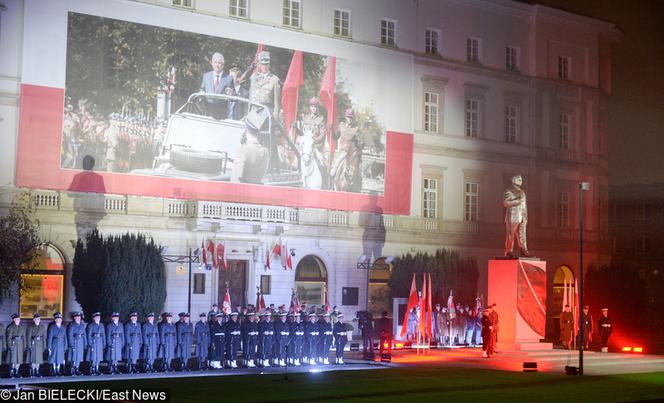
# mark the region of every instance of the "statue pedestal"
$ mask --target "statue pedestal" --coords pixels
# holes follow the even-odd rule
[[[496,310],[499,316],[499,327],[497,347],[498,351],[513,350],[540,350],[552,348],[552,343],[541,343],[540,340],[544,338],[546,319],[546,261],[526,259],[502,259],[488,260],[488,295],[487,304],[497,303]]]

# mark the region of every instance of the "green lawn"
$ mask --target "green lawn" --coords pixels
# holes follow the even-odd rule
[[[577,377],[553,374],[509,372],[479,369],[440,367],[405,367],[375,370],[289,374],[290,382],[283,382],[283,376],[266,375],[235,376],[104,382],[76,384],[78,388],[109,388],[122,391],[127,388],[158,389],[169,388],[172,402],[255,401],[325,401],[343,400],[411,402],[420,401],[434,402],[449,401],[532,402],[606,402],[648,400],[664,400],[664,372],[643,374]],[[75,385],[66,383],[41,386],[70,388]]]

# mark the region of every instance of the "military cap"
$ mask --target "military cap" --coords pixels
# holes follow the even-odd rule
[[[178,315],[181,319],[181,317],[185,316],[185,312],[180,312],[179,314],[178,312]]]
[[[586,305],[582,308],[585,309],[589,309],[589,307],[590,306]]]
[[[246,314],[246,316],[251,316],[255,315],[255,312],[253,311],[248,311]]]
[[[307,315],[310,317],[315,317],[317,316],[315,312],[312,312]]]
[[[172,313],[168,312],[167,312],[162,315],[166,317],[171,317],[173,316]]]
[[[100,312],[94,312],[92,315],[93,319],[95,317],[99,317],[101,316]]]
[[[270,62],[270,52],[266,51],[262,51],[259,53],[259,57],[258,60],[260,64],[269,64]]]
[[[154,312],[151,312],[147,314],[146,317],[153,317],[155,316]]]
[[[131,312],[129,315],[129,317],[133,317],[136,316],[137,318],[138,314],[137,312]]]
[[[261,316],[271,316],[271,313],[267,310],[263,312],[262,311]]]
[[[337,318],[341,318],[345,316],[344,315],[343,313],[338,313],[337,316]]]
[[[224,314],[221,312],[217,312],[219,313],[216,313],[215,317],[223,317]]]
[[[185,313],[181,316],[184,317],[190,317],[190,313],[186,312],[188,313]]]
[[[238,312],[236,311],[234,311],[230,313],[230,316],[238,316]]]
[[[61,313],[57,312],[55,312],[53,317],[55,318],[53,319],[57,319],[62,318],[62,317]]]
[[[284,311],[280,312],[279,311],[278,316],[283,317],[281,316],[286,316],[288,315],[287,312],[282,312]]]
[[[202,312],[199,314],[199,317],[206,317],[207,315],[206,313]]]
[[[299,317],[300,315],[300,313],[298,312],[292,312],[292,311],[288,313],[288,316],[295,317]]]
[[[75,311],[73,312],[72,313],[72,317],[80,317],[82,316],[81,312]]]
[[[113,312],[111,316],[112,317],[118,317],[120,316],[119,312]]]
[[[41,318],[41,315],[37,312],[36,311],[33,315],[33,318]]]
[[[20,317],[18,313],[13,313],[11,316],[11,318],[12,320]]]
[[[608,308],[605,307],[600,310],[602,311],[608,311]]]

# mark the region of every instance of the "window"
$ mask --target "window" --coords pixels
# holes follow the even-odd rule
[[[557,213],[557,226],[560,228],[569,228],[569,192],[558,192]]]
[[[350,30],[350,11],[334,9],[334,34],[338,36],[349,38],[351,37]]]
[[[506,69],[509,71],[519,71],[519,58],[520,48],[513,46],[506,46]]]
[[[51,244],[42,244],[34,250],[33,260],[20,274],[22,282],[26,285],[25,289],[20,291],[19,300],[19,311],[21,318],[31,318],[36,311],[44,318],[52,318],[55,311],[62,312],[63,306],[64,271],[64,259],[61,253]]]
[[[466,99],[465,106],[465,135],[468,137],[479,137],[479,101],[476,99]]]
[[[440,31],[433,29],[427,28],[425,34],[425,53],[435,55],[439,54],[439,49]]]
[[[566,113],[561,113],[559,116],[559,148],[566,150],[569,149],[569,145],[570,115]]]
[[[300,0],[283,0],[283,25],[297,28],[301,28],[301,5]]]
[[[505,141],[511,143],[516,142],[518,131],[518,112],[516,106],[505,106]]]
[[[478,221],[479,192],[479,183],[473,182],[465,182],[464,197],[464,219],[467,221]]]
[[[438,113],[439,107],[438,94],[431,92],[424,92],[424,131],[431,132],[438,132]]]
[[[323,262],[318,257],[311,255],[307,255],[301,259],[297,266],[295,276],[295,285],[297,294],[300,302],[305,302],[309,305],[320,305],[324,304],[325,296],[325,290],[327,283],[327,271]]]
[[[558,61],[558,78],[562,80],[569,80],[570,78],[570,58],[568,57],[559,56]]]
[[[236,17],[244,18],[248,18],[248,0],[230,0],[229,7],[229,15]]]
[[[435,219],[437,215],[437,187],[437,179],[427,178],[423,178],[423,217],[428,218]]]
[[[467,40],[467,53],[466,58],[467,62],[472,63],[481,63],[481,39],[477,38],[473,38],[469,37]]]
[[[342,287],[342,306],[354,306],[358,305],[359,299],[359,287]]]
[[[191,8],[193,8],[193,0],[172,0],[172,4],[176,6]]]
[[[395,46],[395,37],[396,21],[385,19],[381,19],[381,44],[392,46]]]
[[[260,282],[260,289],[262,294],[265,295],[269,295],[271,292],[271,276],[269,275],[261,275]]]
[[[193,278],[193,293],[196,294],[205,294],[205,273],[194,273]]]

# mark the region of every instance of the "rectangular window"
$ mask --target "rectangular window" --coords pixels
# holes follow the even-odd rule
[[[481,40],[478,38],[467,37],[467,62],[472,63],[481,63]]]
[[[424,131],[431,132],[438,132],[438,117],[439,107],[438,94],[431,92],[424,92]]]
[[[558,211],[557,218],[557,224],[559,228],[569,228],[569,192],[559,192],[558,194],[557,213]]]
[[[172,0],[172,4],[176,6],[191,8],[193,8],[193,0]]]
[[[262,294],[265,295],[269,295],[271,292],[271,276],[267,275],[261,275],[260,282],[260,289]]]
[[[519,71],[519,48],[514,46],[506,46],[506,69],[509,71]]]
[[[425,34],[425,53],[435,55],[439,54],[439,49],[440,31],[433,29],[427,28]]]
[[[205,273],[194,273],[193,278],[193,293],[196,294],[205,294]]]
[[[513,106],[505,106],[505,141],[511,143],[516,142],[518,130],[518,125],[517,127],[518,120],[518,116],[517,107]]]
[[[283,0],[283,25],[297,28],[301,28],[301,4],[300,0]]]
[[[468,137],[475,137],[475,138],[479,136],[479,101],[476,99],[466,99],[465,104],[465,135]]]
[[[334,9],[334,35],[350,38],[351,37],[350,30],[350,11]]]
[[[359,299],[359,287],[342,287],[342,306],[353,306],[358,305]]]
[[[435,219],[437,216],[437,190],[438,188],[437,183],[437,179],[425,178],[423,180],[423,217],[428,218]]]
[[[479,201],[479,184],[475,182],[465,182],[464,197],[464,219],[467,221],[478,221]]]
[[[396,21],[385,19],[381,19],[381,44],[392,46],[395,46],[395,37]]]
[[[570,70],[570,59],[569,57],[559,56],[558,59],[558,78],[562,80],[569,80],[570,74],[569,76]]]
[[[569,141],[570,119],[570,115],[566,113],[561,113],[559,116],[559,148],[566,150],[569,149]]]
[[[229,15],[236,17],[244,18],[248,18],[248,0],[230,0],[229,7]]]

